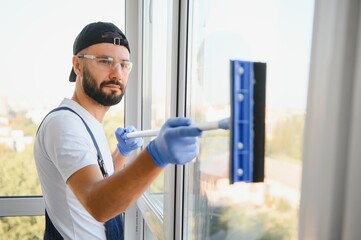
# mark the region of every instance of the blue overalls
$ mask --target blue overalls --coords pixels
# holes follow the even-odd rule
[[[106,233],[107,240],[124,240],[124,235],[123,222],[122,215],[119,215],[114,218],[111,219],[105,223]],[[63,240],[63,238],[59,232],[57,230],[51,221],[45,209],[45,219],[46,225],[44,235],[44,240]]]
[[[123,221],[122,214],[121,214],[109,220],[105,224],[105,231],[107,240],[124,240],[124,234]],[[66,107],[59,107],[54,109],[47,114],[44,119],[51,113],[56,111],[63,110],[68,110],[74,113],[80,117],[92,139],[97,151],[98,155],[98,163],[104,178],[108,176],[100,150],[94,137],[90,129],[86,123],[80,115],[70,108]],[[44,240],[64,240],[60,233],[56,229],[48,215],[45,209],[45,217],[46,223],[44,235]],[[38,131],[39,129],[42,123],[38,127]]]

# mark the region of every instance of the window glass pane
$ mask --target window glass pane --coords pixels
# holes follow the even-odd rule
[[[304,119],[305,115],[313,14],[313,0],[301,1],[275,0],[220,0],[204,1],[191,1],[190,47],[191,46],[188,76],[191,84],[190,115],[197,122],[218,120],[229,116],[230,106],[229,102],[230,60],[258,61],[267,63],[266,142],[265,181],[261,183],[241,183],[229,184],[229,132],[221,130],[205,132],[200,140],[201,147],[199,157],[188,169],[187,204],[184,235],[189,239],[297,239],[298,213],[300,196],[301,164]]]
[[[33,157],[33,141],[38,125],[47,112],[57,106],[63,98],[72,98],[74,84],[68,81],[71,68],[72,48],[75,37],[86,24],[96,21],[111,21],[124,30],[124,0],[107,0],[101,4],[97,1],[90,0],[70,1],[61,1],[57,2],[42,0],[27,1],[22,0],[4,1],[0,3],[0,26],[2,30],[2,42],[0,49],[2,55],[0,62],[2,73],[0,84],[0,196],[29,195],[41,195],[41,190],[39,185]],[[112,148],[115,148],[115,138],[113,133],[116,127],[123,126],[123,103],[113,108],[105,120],[105,128]]]
[[[0,217],[0,233],[1,239],[43,239],[44,232],[45,228],[45,218],[42,216],[29,216],[25,217]]]
[[[144,231],[144,239],[147,240],[159,240],[151,231],[149,227],[146,225],[145,224]]]
[[[154,1],[144,1],[144,6],[145,10],[144,17],[144,29],[143,52],[144,56],[143,61],[143,84],[144,88],[143,113],[143,129],[159,129],[170,116],[170,85],[171,81],[168,78],[170,68],[168,39],[171,37],[168,29],[170,19],[168,15],[169,3],[166,1],[152,0]],[[165,190],[164,172],[151,184],[148,193],[150,194],[149,198],[158,201],[159,205],[163,206],[164,200],[163,198]],[[146,138],[146,142],[152,140]]]

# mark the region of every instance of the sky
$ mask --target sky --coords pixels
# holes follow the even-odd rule
[[[57,1],[35,0],[13,0],[0,3],[0,27],[2,31],[2,36],[0,48],[2,55],[0,59],[1,72],[0,85],[0,99],[5,99],[12,107],[21,109],[31,106],[46,107],[55,106],[65,97],[71,97],[73,89],[73,83],[67,82],[71,67],[72,45],[77,34],[87,23],[101,20],[113,22],[124,30],[124,0],[105,0],[101,1],[85,0],[74,1],[70,0]],[[208,38],[208,47],[219,52],[220,56],[226,51],[233,59],[262,61],[267,63],[267,104],[271,107],[282,109],[287,109],[291,108],[305,110],[307,94],[314,0],[210,0],[202,2],[206,6],[204,14],[207,19],[206,34]],[[208,86],[209,94],[220,90],[219,85]],[[219,78],[224,77],[224,71],[219,71]],[[223,87],[224,94],[228,93],[227,87]],[[220,49],[219,45],[222,41],[226,43]],[[223,34],[221,38],[219,33]]]
[[[0,59],[1,72],[0,85],[0,96],[14,108],[27,108],[31,106],[45,107],[52,106],[57,106],[64,97],[71,97],[74,85],[68,81],[71,68],[72,46],[76,36],[87,23],[98,21],[111,21],[124,30],[124,0],[105,0],[101,1],[87,0],[79,0],[75,1],[67,0],[57,1],[35,0],[14,0],[10,1],[2,1],[0,8],[0,29],[2,29],[0,51],[3,55]]]
[[[277,110],[284,111],[292,110],[297,111],[305,111],[307,98],[308,79],[311,49],[313,12],[314,0],[251,0],[213,0],[211,5],[206,9],[204,14],[206,47],[210,53],[209,56],[217,56],[216,62],[206,78],[214,77],[218,79],[222,79],[229,74],[229,66],[226,59],[266,62],[267,66],[267,107]],[[210,96],[218,94],[228,94],[228,87],[221,89],[219,84],[205,85]],[[205,61],[212,61],[207,56]],[[222,81],[222,86],[229,81]]]

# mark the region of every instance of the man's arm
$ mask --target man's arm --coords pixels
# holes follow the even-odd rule
[[[127,157],[122,155],[119,151],[118,149],[115,149],[113,153],[112,152],[112,156],[114,167],[114,171],[117,172],[123,169],[124,168]]]
[[[201,135],[201,131],[193,127],[188,127],[191,123],[189,119],[181,118],[167,120],[161,129],[158,137],[150,142],[146,149],[141,152],[133,161],[122,170],[115,173],[111,176],[104,179],[97,165],[93,165],[87,166],[77,171],[68,178],[67,183],[81,203],[94,218],[99,221],[104,222],[124,211],[142,194],[157,176],[161,173],[163,168],[168,164],[184,164],[190,161],[198,155],[199,149],[197,142],[197,137]]]
[[[157,176],[164,170],[156,165],[147,151],[142,151],[127,167],[109,177],[104,179],[97,165],[90,165],[79,170],[69,177],[67,183],[78,199],[91,215],[97,220],[101,222],[104,222],[124,211],[142,194]]]

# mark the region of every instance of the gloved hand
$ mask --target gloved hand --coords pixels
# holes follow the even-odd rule
[[[202,131],[195,127],[187,127],[191,124],[191,120],[187,118],[173,118],[166,121],[166,123],[162,126],[158,136],[147,145],[146,149],[150,155],[157,166],[163,168],[169,163],[174,164],[185,164],[190,161],[198,155],[199,151],[199,147],[197,141],[197,137],[201,135]]]
[[[117,128],[115,132],[116,138],[118,142],[117,147],[120,153],[124,156],[129,156],[132,151],[142,146],[143,144],[143,139],[141,138],[126,138],[126,133],[128,133],[133,132],[137,130],[135,127],[130,125],[131,126],[129,126],[125,128]]]

